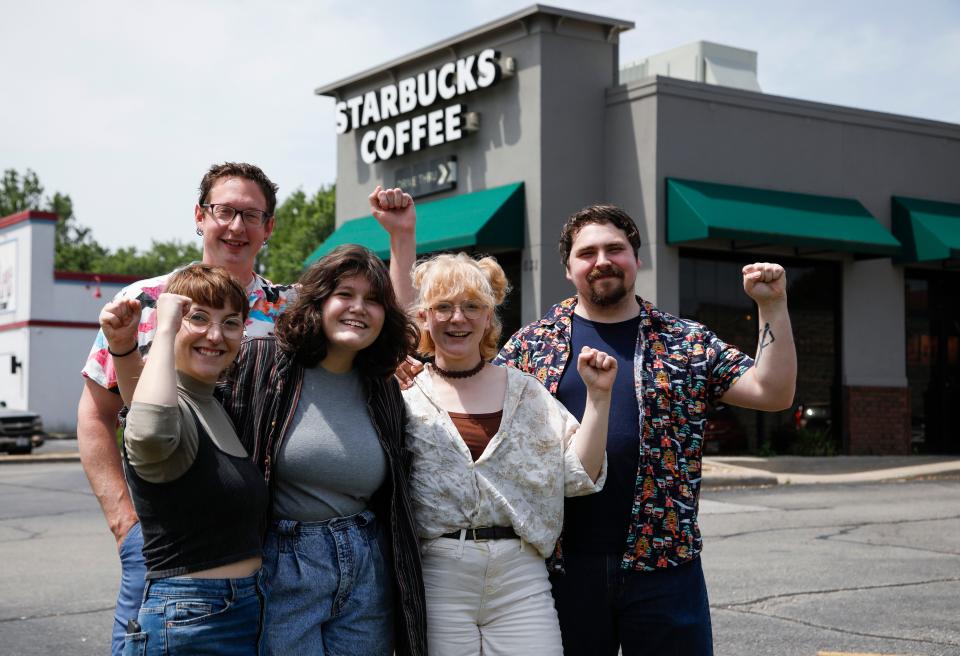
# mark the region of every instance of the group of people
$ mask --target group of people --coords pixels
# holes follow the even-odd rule
[[[744,290],[757,304],[762,338],[753,359],[698,324],[671,316],[632,294],[638,267],[639,232],[628,215],[615,206],[593,205],[569,217],[560,237],[561,259],[577,293],[508,339],[502,348],[499,314],[510,284],[495,258],[444,253],[415,263],[416,208],[408,193],[377,187],[369,198],[371,212],[391,237],[390,267],[361,245],[342,245],[309,267],[292,287],[275,285],[254,272],[255,257],[275,227],[276,187],[259,168],[248,164],[213,165],[203,179],[194,213],[204,261],[126,288],[100,312],[101,330],[83,372],[85,384],[78,412],[78,439],[85,470],[117,541],[123,569],[113,631],[113,654],[611,654],[711,654],[712,636],[697,521],[701,451],[707,406],[718,401],[757,409],[778,410],[792,403],[796,368],[783,268],[761,262],[743,268]],[[118,414],[123,428],[119,449],[115,438]],[[412,353],[427,364],[410,365]]]

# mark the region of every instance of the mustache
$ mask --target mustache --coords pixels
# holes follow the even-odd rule
[[[622,269],[612,264],[601,267],[597,267],[590,271],[586,278],[587,282],[593,282],[603,277],[615,277],[622,280],[624,277],[624,273]]]

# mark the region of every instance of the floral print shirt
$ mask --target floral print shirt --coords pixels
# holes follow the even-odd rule
[[[417,376],[412,387],[403,391],[407,412],[407,447],[412,456],[410,492],[418,533],[421,539],[433,539],[462,528],[498,526],[509,527],[546,557],[552,552],[563,525],[563,496],[579,496],[600,491],[606,476],[606,458],[596,484],[587,473],[573,447],[573,437],[579,426],[577,420],[532,377],[508,367],[506,393],[500,427],[476,463],[447,412],[436,402],[429,371]]]
[[[250,310],[245,329],[245,336],[264,336],[272,334],[276,318],[294,298],[295,291],[291,285],[276,285],[255,273],[253,279],[247,289]],[[122,289],[113,299],[130,298],[139,300],[142,308],[138,332],[138,345],[141,355],[146,356],[156,331],[156,320],[155,311],[157,298],[164,292],[167,282],[174,271],[164,275],[139,281]],[[83,376],[105,388],[117,391],[117,380],[111,357],[108,352],[106,339],[101,329],[96,337],[82,372]]]
[[[718,401],[737,379],[754,364],[752,358],[725,343],[699,323],[675,317],[638,298],[641,314],[634,360],[635,390],[640,413],[638,432],[639,460],[632,513],[621,565],[627,570],[648,571],[680,564],[696,558],[703,547],[697,519],[701,477],[702,447],[708,404]],[[574,296],[552,307],[542,319],[523,328],[511,337],[494,361],[534,375],[551,394],[555,394],[570,355],[572,317],[577,300]]]

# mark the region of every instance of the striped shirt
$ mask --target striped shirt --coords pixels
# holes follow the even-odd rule
[[[405,407],[397,382],[392,379],[364,379],[368,411],[387,459],[388,473],[384,486],[373,496],[371,506],[378,517],[389,518],[390,553],[387,558],[393,563],[396,654],[418,656],[427,654],[425,597],[422,579],[419,548],[408,491],[410,457],[404,446]],[[229,380],[221,384],[218,391],[224,406],[233,419],[241,441],[260,467],[269,483],[273,464],[289,431],[303,387],[304,367],[293,359],[293,355],[280,349],[273,337],[256,337],[243,342],[234,371]]]

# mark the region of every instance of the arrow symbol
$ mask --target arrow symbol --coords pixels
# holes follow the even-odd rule
[[[447,165],[442,162],[438,164],[440,172],[440,175],[437,182],[438,185],[442,185],[446,183],[448,178],[449,173],[449,169]]]

